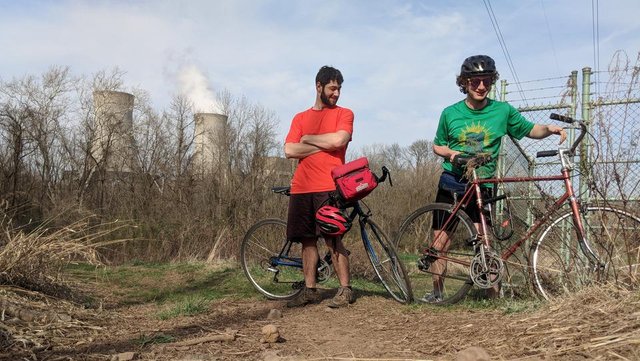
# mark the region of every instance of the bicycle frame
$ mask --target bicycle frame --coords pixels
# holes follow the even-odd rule
[[[270,266],[269,271],[274,272],[274,280],[277,281],[278,275],[278,271],[276,267],[280,266],[291,267],[302,269],[303,267],[302,258],[298,257],[290,257],[289,252],[292,245],[292,241],[286,241],[283,245],[277,256],[270,257],[269,262]],[[374,254],[369,237],[364,226],[371,212],[365,212],[362,208],[359,201],[346,204],[341,205],[345,208],[351,208],[348,218],[352,223],[357,216],[360,227],[360,236],[364,243],[366,250]],[[274,192],[288,195],[289,187],[275,187]],[[323,259],[327,265],[333,264],[328,250],[324,257],[320,257],[320,263]],[[384,182],[390,172],[383,166],[383,177],[380,178],[380,183]],[[331,202],[338,202],[337,198]]]
[[[297,257],[291,257],[287,256],[291,247],[292,243],[288,241],[284,243],[282,248],[278,255],[270,258],[270,266],[288,266],[302,269],[302,259]],[[351,222],[358,216],[358,221],[361,227],[361,236],[363,240],[366,240],[366,244],[369,245],[369,240],[363,224],[369,216],[369,214],[363,211],[358,201],[349,206],[353,208],[348,217]],[[327,261],[327,263],[331,264],[330,257]]]
[[[507,259],[513,255],[523,244],[528,239],[544,224],[550,219],[552,215],[564,205],[567,200],[570,206],[575,227],[580,244],[585,254],[591,257],[593,261],[599,261],[597,256],[588,246],[584,241],[585,237],[584,227],[580,216],[579,203],[574,191],[571,179],[571,169],[563,166],[561,175],[549,176],[519,177],[489,178],[491,179],[475,179],[470,181],[470,185],[463,197],[454,207],[452,214],[456,212],[462,206],[468,206],[471,201],[472,195],[476,194],[476,204],[478,209],[482,210],[484,205],[480,190],[481,184],[494,183],[521,183],[541,181],[564,181],[565,192],[554,201],[553,205],[549,208],[545,214],[534,222],[523,236],[502,252],[501,259]],[[490,233],[487,226],[487,221],[484,212],[480,212],[482,235],[482,241],[485,246],[490,246],[489,237]]]
[[[583,134],[581,135],[570,149],[559,149],[558,151],[540,152],[539,156],[559,155],[561,165],[561,174],[550,176],[502,177],[478,179],[475,169],[471,170],[472,175],[466,190],[461,199],[455,202],[449,216],[444,223],[442,229],[446,229],[448,224],[453,220],[456,213],[463,207],[468,207],[474,194],[476,198],[476,206],[479,210],[480,220],[480,240],[483,247],[481,253],[486,249],[490,249],[491,243],[485,215],[483,211],[485,203],[481,193],[481,185],[492,183],[521,183],[543,181],[564,181],[565,192],[559,197],[555,199],[554,203],[543,216],[538,219],[528,228],[527,232],[503,251],[500,257],[503,261],[510,258],[539,228],[549,220],[553,214],[563,206],[567,201],[570,205],[573,222],[581,250],[599,267],[605,266],[596,254],[589,246],[585,239],[585,229],[582,221],[579,202],[574,192],[571,176],[573,165],[570,157],[574,154],[575,146],[581,141]],[[440,255],[439,258],[468,266],[465,262],[445,256]]]

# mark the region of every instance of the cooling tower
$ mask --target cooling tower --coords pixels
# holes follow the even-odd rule
[[[125,172],[130,172],[134,169],[135,149],[132,120],[134,100],[134,96],[128,93],[112,91],[94,91],[93,96],[95,111],[95,130],[91,153],[98,165],[108,171]]]
[[[215,171],[220,163],[221,150],[223,145],[225,133],[225,129],[228,117],[225,115],[213,113],[197,113],[194,115],[195,125],[195,162],[196,166],[203,170]]]

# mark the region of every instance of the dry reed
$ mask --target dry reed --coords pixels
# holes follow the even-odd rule
[[[535,355],[547,359],[564,359],[584,355],[596,359],[640,359],[640,294],[637,290],[633,291],[617,288],[613,286],[600,285],[588,288],[578,293],[562,299],[557,299],[549,303],[547,308],[511,324],[505,334],[509,339],[504,341],[505,345],[513,344],[513,339],[518,340],[516,344],[520,346],[526,345],[525,354],[529,356]]]
[[[114,240],[107,240],[106,236],[126,226],[121,222],[91,224],[92,219],[87,217],[65,226],[55,226],[53,220],[44,223],[27,233],[23,228],[13,229],[7,226],[3,229],[5,243],[0,250],[0,285],[14,285],[29,289],[42,289],[48,285],[62,281],[64,267],[73,262],[82,262],[94,265],[101,265],[98,249],[107,245],[127,241],[122,239]]]

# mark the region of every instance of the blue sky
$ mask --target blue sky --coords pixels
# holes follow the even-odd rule
[[[29,74],[37,76],[53,65],[69,66],[75,76],[117,67],[125,72],[126,87],[146,89],[158,111],[168,106],[171,95],[183,91],[186,77],[206,87],[207,95],[225,89],[273,111],[279,120],[278,134],[283,140],[293,114],[311,106],[314,99],[314,77],[319,67],[326,64],[339,68],[345,76],[340,104],[354,110],[356,116],[353,143],[355,147],[377,143],[408,145],[419,139],[432,139],[440,112],[446,106],[462,98],[453,81],[465,56],[483,53],[494,57],[503,79],[513,80],[484,3],[480,1],[327,0],[319,3],[304,0],[114,1],[22,1],[0,0],[0,78],[6,81]],[[592,0],[492,0],[491,5],[518,77],[522,81],[563,76],[587,66],[595,68]],[[640,1],[633,0],[598,1],[599,70],[605,70],[615,51],[623,49],[633,61],[640,50]]]

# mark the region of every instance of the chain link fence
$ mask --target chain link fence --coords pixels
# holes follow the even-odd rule
[[[584,68],[580,74],[577,70],[565,77],[539,80],[514,84],[502,81],[496,95],[497,100],[507,101],[518,109],[530,121],[541,124],[569,125],[549,119],[551,112],[584,120],[588,127],[588,133],[575,153],[572,180],[576,194],[582,205],[607,203],[640,215],[640,120],[640,87],[638,79],[640,66],[619,65],[615,66],[604,72],[594,72],[589,68]],[[563,181],[537,181],[530,182],[497,184],[497,193],[507,193],[510,197],[494,205],[495,219],[493,227],[494,232],[500,228],[495,225],[506,217],[510,217],[515,239],[525,234],[534,223],[542,217],[553,204],[566,190]],[[536,152],[570,147],[579,134],[579,129],[567,129],[568,140],[560,146],[556,135],[540,140],[525,138],[519,141],[505,136],[498,165],[498,175],[502,177],[551,176],[561,175],[561,165],[558,157],[536,158]],[[518,265],[526,278],[526,251],[529,247],[524,247],[510,262]],[[511,242],[507,240],[502,246],[499,241],[495,245],[499,252]]]
[[[583,202],[598,200],[610,202],[620,206],[636,208],[640,195],[640,124],[640,87],[638,83],[639,66],[628,66],[595,74],[588,68],[582,69],[582,85],[578,87],[578,72],[574,71],[567,78],[557,78],[518,84],[508,84],[504,79],[501,83],[500,99],[511,103],[530,120],[536,123],[566,125],[548,119],[553,112],[584,120],[588,126],[588,134],[578,148],[574,161],[574,186]],[[519,141],[505,137],[499,165],[499,175],[512,177],[527,176],[549,176],[561,174],[558,158],[535,158],[538,151],[558,149],[558,137],[553,136],[540,140],[525,138]],[[547,182],[517,183],[506,186],[516,199],[525,200],[534,210],[540,201],[561,195],[564,191],[563,185],[556,181]],[[579,134],[578,129],[567,129],[568,139],[562,147],[569,147]],[[536,93],[550,94],[555,88],[557,95],[545,96]],[[541,100],[547,102],[540,104],[531,104]]]

